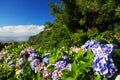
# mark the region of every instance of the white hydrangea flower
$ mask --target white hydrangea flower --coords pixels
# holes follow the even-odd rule
[[[118,76],[114,79],[116,80],[120,80],[120,75],[116,75]]]

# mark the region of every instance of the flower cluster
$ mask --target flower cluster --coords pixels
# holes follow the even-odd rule
[[[57,61],[56,60],[55,66],[59,72],[62,68],[63,69],[70,63],[70,59],[66,56],[64,56],[61,58]]]
[[[59,80],[62,75],[62,70],[69,69],[67,70],[71,70],[71,68],[70,59],[66,56],[61,57],[63,58],[58,59],[54,65],[55,65],[56,70],[52,72],[52,79],[55,80]]]
[[[35,71],[36,66],[39,64],[40,64],[40,60],[39,56],[37,52],[35,52],[33,48],[29,48],[22,50],[20,53],[20,59],[18,59],[17,63],[17,67],[18,65],[21,69],[25,59],[27,59],[27,60],[29,63],[32,70]]]
[[[61,75],[62,77],[62,72],[57,70],[55,70],[52,74],[52,80],[60,80]]]
[[[116,45],[114,44],[103,44],[99,42],[98,42],[95,40],[89,40],[81,47],[83,51],[84,49],[85,53],[89,47],[90,48],[94,55],[94,59],[92,65],[93,63],[93,70],[103,76],[109,78],[113,76],[113,75],[117,70],[116,66],[114,64],[112,59],[111,54],[113,50]]]
[[[116,80],[120,80],[120,75],[116,75],[118,76],[114,79]]]
[[[47,53],[43,56],[42,63],[47,66],[49,63],[49,59],[48,58],[50,54],[51,53]]]
[[[55,64],[53,64],[56,69],[55,71],[51,71],[51,72],[47,70],[47,67],[52,64],[49,64],[49,59],[48,59],[51,54],[50,53],[46,53],[42,58],[40,58],[38,53],[33,50],[35,49],[29,48],[26,49],[21,51],[20,54],[20,58],[17,62],[17,65],[21,68],[25,59],[27,59],[27,60],[29,63],[32,70],[36,73],[42,73],[45,80],[49,78],[50,79],[55,80],[59,80],[62,74],[62,72],[61,71],[65,69],[69,69],[70,70],[69,68],[71,68],[71,65],[68,63],[70,63],[70,59],[66,56],[64,56],[61,58],[57,60]],[[16,74],[22,74],[23,72],[23,70],[21,69],[19,70],[18,71],[17,69]]]

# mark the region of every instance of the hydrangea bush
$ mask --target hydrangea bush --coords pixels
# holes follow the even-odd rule
[[[113,59],[114,53],[115,55],[114,50],[117,46],[117,45],[110,43],[112,44],[104,44],[95,40],[88,40],[82,46],[78,48],[78,47],[65,48],[65,47],[49,50],[44,50],[40,48],[36,48],[30,47],[28,45],[23,46],[23,44],[18,44],[20,45],[10,47],[5,49],[0,52],[0,71],[1,71],[0,75],[0,79],[4,79],[26,80],[69,80],[119,80],[119,69],[116,65],[114,60]]]

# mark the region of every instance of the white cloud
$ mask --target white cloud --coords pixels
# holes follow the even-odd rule
[[[15,26],[6,26],[0,27],[0,40],[3,40],[8,38],[9,39],[16,40],[14,41],[24,40],[24,37],[26,41],[26,36],[28,39],[29,36],[37,34],[42,31],[44,30],[44,26],[42,25],[43,26],[35,25],[17,25]]]

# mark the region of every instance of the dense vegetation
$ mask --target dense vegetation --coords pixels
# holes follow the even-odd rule
[[[120,23],[119,24],[120,16],[120,7],[119,3],[120,3],[118,0],[61,0],[61,3],[59,4],[53,3],[49,3],[50,8],[51,6],[51,10],[50,12],[54,17],[54,22],[46,22],[45,25],[44,31],[43,31],[38,34],[34,36],[31,36],[29,40],[30,44],[38,44],[44,48],[49,48],[67,46],[81,46],[87,39],[91,39],[96,38],[100,34],[104,32],[104,38],[108,38],[107,39],[111,38],[112,40],[109,41],[113,41],[113,36],[118,41],[120,41],[119,36],[120,38],[120,31],[119,33],[120,27],[119,29]],[[110,37],[111,35],[112,37]]]
[[[23,42],[19,43],[15,42],[9,43],[0,43],[0,79],[13,80],[68,80],[115,80],[116,77],[116,76],[120,74],[120,64],[119,66],[120,60],[120,21],[120,1],[118,0],[61,0],[61,3],[58,4],[50,2],[49,5],[51,8],[50,14],[54,16],[54,21],[52,22],[46,22],[45,25],[44,31],[43,31],[38,34],[34,36],[31,36],[27,42]],[[104,55],[100,59],[100,57],[103,51]],[[103,62],[105,66],[100,66]],[[93,50],[98,50],[98,53]],[[103,68],[104,70],[100,72],[99,70],[102,70]],[[98,74],[96,74],[97,69],[98,70]],[[51,54],[48,56],[49,52]],[[113,47],[115,46],[116,48]],[[63,62],[58,62],[61,61]],[[99,69],[97,68],[100,67]],[[38,68],[37,70],[35,69]]]

